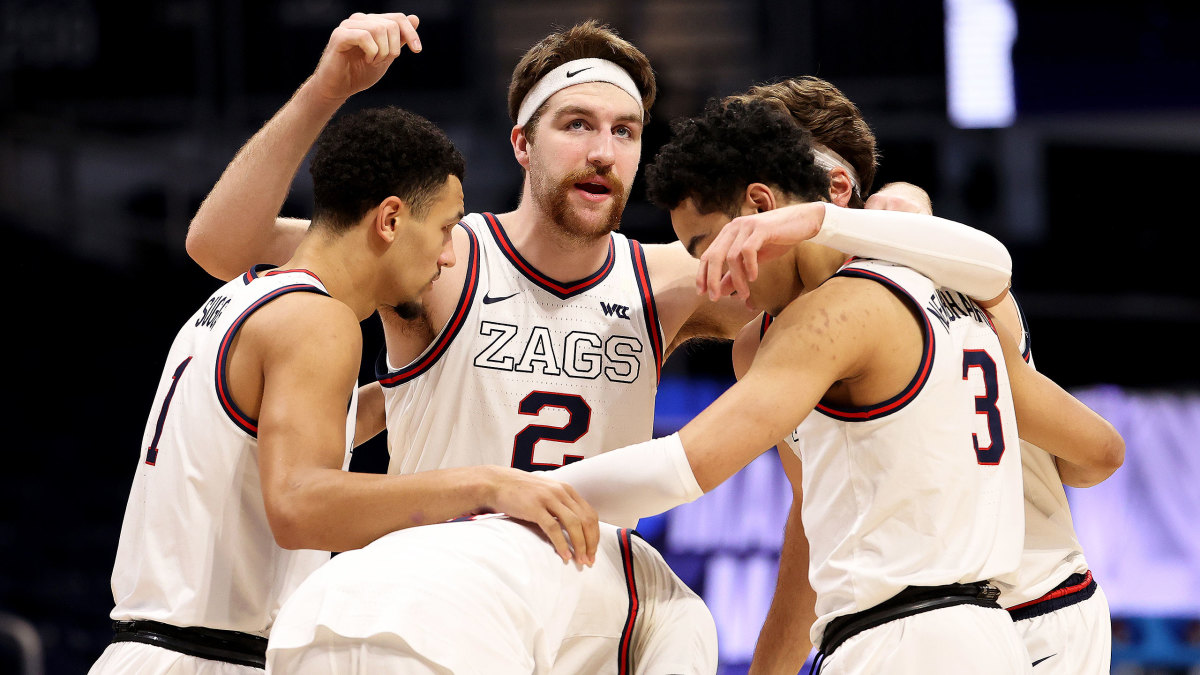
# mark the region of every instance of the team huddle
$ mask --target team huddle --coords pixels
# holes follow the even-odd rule
[[[701,497],[775,445],[794,492],[774,597],[751,664],[752,673],[796,673],[814,648],[823,673],[1108,673],[1110,646],[1109,610],[1075,536],[1063,486],[1094,486],[1121,466],[1125,445],[1110,424],[1032,368],[1029,335],[1009,286],[1012,262],[1000,241],[934,215],[924,190],[902,182],[871,192],[878,162],[874,136],[855,105],[830,83],[809,76],[789,79],[709,102],[698,116],[672,122],[672,137],[643,172],[650,201],[669,212],[677,243],[645,246],[616,231],[640,162],[644,124],[656,95],[655,73],[641,50],[592,21],[550,34],[527,51],[514,70],[508,96],[513,154],[525,175],[518,207],[509,213],[464,212],[465,159],[440,128],[393,106],[335,115],[348,98],[378,82],[403,50],[422,51],[416,16],[356,13],[334,30],[314,73],[235,156],[197,212],[188,233],[187,253],[225,284],[200,306],[172,344],[145,431],[112,575],[114,638],[91,673],[594,673],[701,674],[717,672],[716,628],[707,607],[634,530],[639,520]],[[683,342],[702,337],[732,339],[736,384],[676,434],[652,439],[655,396],[663,363]],[[278,216],[294,176],[312,149],[313,220]],[[386,475],[347,472],[353,448],[386,429],[391,462]],[[385,332],[375,382],[359,387],[363,320],[377,312]]]

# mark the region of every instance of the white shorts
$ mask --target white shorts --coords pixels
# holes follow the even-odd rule
[[[1023,639],[1037,675],[1107,675],[1110,669],[1111,653],[1111,623],[1108,603],[1102,589],[1097,585],[1089,598],[1038,616],[1014,621],[1018,633]]]
[[[971,673],[975,675],[1008,675],[1033,672],[1025,649],[1006,611],[967,604],[925,612],[886,623],[859,633],[848,639],[821,665],[821,675],[850,675],[887,673],[891,675],[926,675],[930,673]]]
[[[263,675],[263,669],[192,656],[157,646],[136,642],[117,642],[109,645],[89,671],[89,675],[127,675],[131,673],[150,675],[160,673],[174,675]]]
[[[346,638],[324,630],[310,644],[299,648],[269,650],[267,658],[267,673],[282,675],[370,675],[376,673],[385,673],[399,675],[455,675],[451,669],[439,665],[420,655],[397,636],[379,635],[368,641],[355,638]]]

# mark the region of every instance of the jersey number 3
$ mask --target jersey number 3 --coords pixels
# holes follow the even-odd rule
[[[567,443],[574,443],[587,433],[590,427],[591,409],[585,400],[578,395],[536,391],[527,395],[519,404],[518,412],[523,415],[538,416],[545,407],[562,408],[568,413],[568,420],[564,426],[558,427],[530,424],[515,435],[512,459],[512,467],[527,471],[537,471],[553,469],[582,459],[582,455],[572,455],[564,454],[562,464],[538,463],[534,462],[534,451],[538,441],[545,440]]]
[[[986,415],[989,444],[985,447],[981,447],[978,435],[973,433],[972,438],[978,463],[982,465],[998,465],[1005,449],[1002,423],[999,411],[996,406],[999,391],[997,383],[997,366],[992,356],[983,350],[964,350],[963,359],[963,379],[968,380],[971,368],[978,368],[982,376],[984,385],[984,395],[975,397],[975,406],[976,414]]]

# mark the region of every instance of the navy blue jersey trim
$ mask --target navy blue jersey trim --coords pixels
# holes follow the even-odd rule
[[[559,282],[542,273],[520,255],[495,215],[491,213],[483,213],[492,234],[501,251],[514,267],[536,285],[561,299],[566,299],[582,293],[599,284],[605,279],[615,266],[615,249],[612,236],[610,234],[608,251],[605,261],[596,272],[580,280],[569,282]]]
[[[215,384],[219,403],[226,414],[235,425],[252,437],[257,438],[257,421],[240,409],[234,401],[228,386],[227,360],[228,352],[234,338],[246,320],[256,311],[269,302],[283,295],[295,292],[309,292],[329,296],[327,292],[315,286],[307,284],[295,284],[281,287],[266,294],[254,302],[235,319],[223,338],[218,351],[215,375]]]
[[[475,233],[463,223],[458,224],[468,233],[469,243],[468,266],[464,286],[454,312],[439,336],[434,341],[429,349],[411,363],[394,371],[388,371],[386,347],[382,350],[377,359],[375,369],[377,379],[384,387],[394,387],[409,381],[428,371],[442,356],[463,327],[466,318],[474,304],[479,280],[480,260],[478,244]]]
[[[899,292],[900,296],[911,304],[922,320],[923,346],[922,353],[916,373],[903,390],[894,396],[880,403],[859,407],[850,406],[844,407],[831,404],[822,401],[816,406],[816,410],[834,419],[847,422],[857,422],[873,420],[888,416],[902,409],[917,396],[926,384],[932,367],[935,349],[934,333],[928,316],[920,304],[901,286],[886,276],[871,271],[852,268],[844,269],[833,275],[871,280]]]
[[[1084,601],[1092,597],[1096,591],[1097,585],[1090,570],[1085,573],[1076,573],[1071,575],[1056,587],[1041,597],[1031,601],[1017,605],[1008,609],[1011,619],[1015,622],[1035,618]]]
[[[1032,354],[1031,349],[1031,334],[1026,317],[1020,305],[1016,300],[1015,296],[1012,296],[1013,303],[1017,310],[1023,334],[1023,342],[1021,356],[1027,363],[1031,361]]]
[[[759,336],[760,342],[765,336],[765,334],[773,321],[774,317],[768,313],[763,312],[760,324]]]
[[[620,528],[617,533],[623,568],[625,572],[629,609],[623,629],[618,652],[618,675],[626,675],[632,671],[632,656],[633,634],[640,608],[639,598],[637,592],[631,538],[633,531],[626,528]]]
[[[664,340],[656,303],[651,285],[644,251],[640,243],[629,238],[628,242],[639,288],[642,306],[648,332],[653,347],[656,369],[656,381],[661,380],[661,374],[664,350],[663,346]]]

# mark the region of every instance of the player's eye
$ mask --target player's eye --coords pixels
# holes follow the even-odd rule
[[[584,121],[579,119],[577,119],[572,121],[568,124],[568,128],[574,130],[581,130],[587,127]]]

